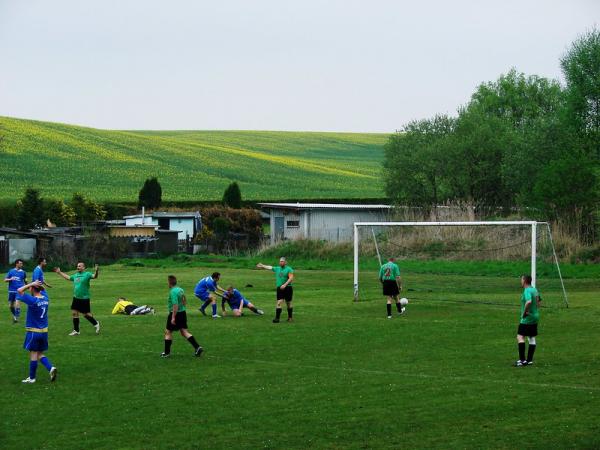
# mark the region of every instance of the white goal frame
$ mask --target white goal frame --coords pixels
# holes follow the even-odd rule
[[[532,279],[532,286],[536,286],[537,238],[537,229],[538,225],[547,225],[549,233],[550,230],[548,222],[526,221],[469,221],[447,222],[356,222],[353,224],[354,244],[354,301],[358,301],[359,297],[359,240],[358,227],[369,227],[408,226],[505,226],[509,225],[516,226],[527,226],[531,228],[531,267],[530,272]],[[568,308],[568,302],[555,251],[554,256],[563,288],[565,302]]]

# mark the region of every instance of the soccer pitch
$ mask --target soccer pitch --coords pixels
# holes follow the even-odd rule
[[[57,382],[50,385],[46,371],[40,365],[37,384],[22,385],[20,380],[27,376],[28,358],[23,346],[23,323],[10,325],[8,307],[4,307],[0,329],[1,390],[2,394],[0,448],[50,448],[460,448],[599,448],[600,428],[597,416],[600,409],[600,306],[598,302],[600,279],[567,280],[571,308],[543,308],[534,367],[511,368],[517,356],[515,339],[520,291],[518,278],[402,273],[410,302],[406,315],[387,320],[376,274],[362,279],[363,302],[352,303],[352,272],[329,270],[303,270],[290,262],[297,272],[294,290],[294,323],[283,323],[271,324],[274,308],[274,277],[270,272],[223,266],[221,286],[233,283],[266,314],[261,317],[247,311],[244,317],[214,320],[201,316],[192,290],[197,280],[217,269],[213,267],[128,267],[117,265],[102,267],[99,279],[92,282],[92,310],[103,328],[97,337],[88,321],[81,320],[81,336],[69,337],[71,285],[50,273],[50,350],[46,353],[59,370]],[[195,358],[191,347],[178,333],[174,338],[171,358],[161,359],[168,287],[166,276],[173,272],[188,295],[188,327],[206,351],[201,358]],[[138,305],[149,304],[157,308],[157,315],[130,317],[109,315],[118,296],[126,296]],[[560,296],[556,281],[541,291],[547,296]],[[503,300],[486,305],[478,302],[487,290],[491,299]],[[440,294],[453,288],[453,295]]]

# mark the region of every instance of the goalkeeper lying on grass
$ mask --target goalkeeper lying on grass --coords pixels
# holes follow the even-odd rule
[[[135,305],[130,301],[123,297],[119,297],[119,298],[112,311],[113,315],[119,314],[130,315],[137,315],[154,314],[154,309],[146,305],[140,306]]]

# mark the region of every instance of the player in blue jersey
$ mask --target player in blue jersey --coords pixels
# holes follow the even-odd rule
[[[243,308],[246,307],[253,312],[258,315],[263,315],[264,313],[262,310],[258,309],[249,301],[242,295],[240,291],[231,286],[230,285],[222,295],[222,302],[221,304],[223,317],[226,315],[225,304],[227,303],[231,309],[234,316],[238,317],[243,314]]]
[[[199,309],[203,315],[206,315],[205,310],[210,303],[212,307],[212,318],[221,318],[217,313],[216,297],[214,293],[220,294],[226,291],[217,284],[220,278],[220,273],[215,271],[212,275],[201,279],[197,284],[194,291],[195,296],[200,299],[203,303]]]
[[[9,306],[13,319],[13,324],[18,322],[20,314],[20,305],[17,296],[17,289],[26,284],[26,272],[22,269],[23,265],[23,260],[18,258],[15,262],[15,267],[8,272],[4,280],[8,285],[8,300]]]
[[[44,270],[47,264],[46,258],[42,257],[41,256],[38,260],[38,264],[34,270],[33,271],[32,277],[32,281],[41,281],[44,286],[44,287],[48,287],[51,288],[52,286],[45,281]]]
[[[26,332],[24,344],[24,348],[30,352],[29,376],[21,382],[25,383],[35,383],[37,367],[39,361],[50,372],[50,381],[56,381],[57,370],[44,354],[48,347],[48,316],[49,300],[47,294],[42,290],[43,284],[39,281],[34,281],[17,289],[19,300],[28,305],[26,320]],[[25,293],[27,289],[31,293]]]

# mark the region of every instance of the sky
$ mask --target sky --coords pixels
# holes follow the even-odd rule
[[[600,23],[600,0],[295,0],[84,0],[0,0],[0,115],[75,124],[107,129],[205,129],[393,132],[411,120],[427,118],[439,113],[455,114],[481,82],[494,80],[513,67],[522,72],[561,80],[559,60],[575,38]]]

